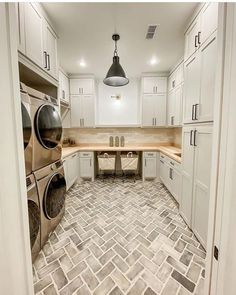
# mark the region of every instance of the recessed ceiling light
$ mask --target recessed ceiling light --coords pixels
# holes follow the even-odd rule
[[[154,57],[152,57],[150,61],[150,64],[153,65],[157,64],[158,63],[158,59]]]
[[[86,62],[83,60],[81,60],[79,64],[81,67],[86,67]]]

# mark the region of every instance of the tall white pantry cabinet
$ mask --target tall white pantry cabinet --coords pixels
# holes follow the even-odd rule
[[[211,163],[212,137],[214,106],[214,92],[217,52],[217,27],[218,3],[206,3],[202,8],[187,30],[185,36],[184,86],[183,113],[182,152],[182,196],[180,204],[180,212],[186,222],[205,248],[207,244],[207,230],[209,210],[209,200],[210,178]]]

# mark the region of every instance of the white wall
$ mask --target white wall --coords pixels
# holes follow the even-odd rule
[[[0,79],[1,99],[0,133],[2,136],[0,147],[0,163],[1,167],[0,172],[0,267],[0,294],[19,295],[29,295],[33,294],[33,284],[30,248],[29,225],[28,220],[27,195],[25,183],[24,152],[22,141],[23,136],[22,131],[21,111],[19,81],[19,75],[17,49],[17,36],[16,17],[14,4],[0,3],[0,62],[2,74]]]
[[[104,84],[102,80],[99,80],[98,85],[97,109],[96,120],[96,124],[101,126],[106,125],[114,126],[133,125],[140,125],[140,90],[139,92],[140,84],[140,79],[131,79],[128,85],[120,87],[111,87]],[[121,100],[116,100],[115,98],[111,98],[112,95],[121,95]]]

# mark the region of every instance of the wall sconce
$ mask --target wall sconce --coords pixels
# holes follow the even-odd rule
[[[114,97],[114,99],[119,100],[121,99],[121,95],[119,94],[114,94],[116,95],[111,95],[112,100]]]

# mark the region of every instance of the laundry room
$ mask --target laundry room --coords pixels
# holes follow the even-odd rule
[[[222,2],[54,2],[0,2],[0,62],[3,73],[0,84],[5,99],[1,100],[0,129],[9,141],[1,140],[0,205],[1,262],[0,294],[15,295],[123,295],[234,295],[236,286],[232,274],[236,272],[235,255],[228,257],[236,242],[231,234],[235,225],[233,189],[235,135],[231,127],[235,123],[233,94],[235,90],[236,5]]]

